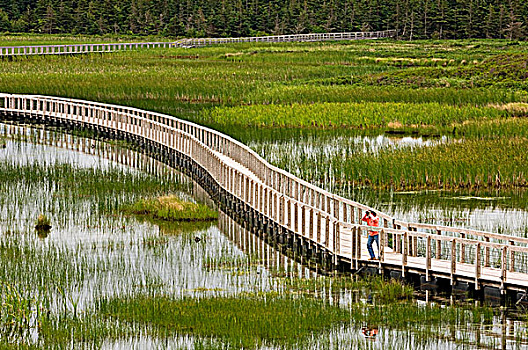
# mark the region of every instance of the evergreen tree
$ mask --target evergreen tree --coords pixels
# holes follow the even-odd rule
[[[0,31],[89,34],[125,34],[185,36],[209,36],[213,37],[320,32],[368,31],[375,30],[396,29],[401,38],[412,40],[426,38],[507,38],[514,40],[527,38],[528,1],[524,0],[0,0]]]

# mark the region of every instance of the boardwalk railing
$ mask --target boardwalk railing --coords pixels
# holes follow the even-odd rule
[[[190,157],[211,175],[217,185],[239,201],[269,220],[331,255],[335,264],[352,264],[352,268],[356,268],[368,258],[362,244],[368,231],[373,229],[360,224],[364,212],[372,208],[328,192],[270,164],[245,145],[217,131],[171,116],[128,107],[71,99],[44,96],[0,94],[0,113],[43,121],[58,121],[64,123],[72,123],[126,134],[162,146]],[[380,219],[380,265],[401,270],[404,275],[408,271],[417,271],[425,274],[427,278],[434,275],[450,278],[452,282],[459,280],[475,282],[477,287],[484,283],[505,288],[522,289],[528,288],[528,238],[510,236],[468,229],[428,224],[411,223],[397,220],[384,213],[378,212]]]
[[[221,44],[251,42],[303,42],[320,41],[345,40],[376,39],[394,37],[396,34],[396,30],[388,30],[386,31],[358,32],[332,33],[321,33],[269,36],[255,37],[227,38],[205,38],[185,39],[169,42],[150,42],[128,43],[106,43],[59,45],[12,46],[8,46],[0,47],[0,57],[15,56],[40,55],[80,54],[93,53],[98,53],[135,50],[145,48],[195,47]]]

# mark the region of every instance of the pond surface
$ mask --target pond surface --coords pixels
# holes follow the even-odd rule
[[[142,294],[165,295],[178,298],[268,292],[285,293],[289,289],[284,279],[326,279],[281,253],[221,212],[217,223],[155,223],[123,215],[117,210],[121,205],[133,202],[141,197],[173,193],[192,201],[210,201],[202,190],[185,176],[142,154],[100,141],[56,133],[48,130],[0,124],[0,135],[7,135],[4,148],[0,150],[0,241],[3,251],[14,253],[14,259],[1,258],[0,282],[19,287],[21,292],[32,296],[49,293],[50,311],[58,315],[66,312],[81,315],[92,310],[99,298]],[[423,349],[524,348],[525,323],[501,315],[494,316],[491,323],[476,322],[461,328],[427,330],[428,336],[420,335],[419,327],[404,331],[388,329],[381,325],[341,326],[322,334],[314,334],[306,349],[356,348],[377,349]],[[526,211],[513,205],[513,197],[501,194],[502,199],[482,199],[462,198],[462,194],[425,193],[415,194],[363,193],[353,193],[354,197],[398,217],[412,220],[453,222],[462,226],[494,228],[501,227],[506,231],[526,230]],[[147,329],[137,328],[136,336],[118,341],[106,341],[101,347],[111,349],[150,348],[195,348],[202,340],[187,336],[158,339],[150,336]],[[368,311],[368,295],[362,291],[333,288],[331,283],[327,287],[309,289],[311,295],[345,307],[361,302]],[[40,235],[33,229],[39,213],[50,217],[52,228],[48,234]],[[36,326],[28,338],[38,345],[38,333]],[[207,347],[222,347],[212,339],[201,344]]]

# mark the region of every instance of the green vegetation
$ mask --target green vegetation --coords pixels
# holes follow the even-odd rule
[[[485,107],[478,107],[466,105],[459,106],[445,105],[437,103],[415,103],[366,102],[362,103],[324,103],[281,105],[257,105],[228,108],[218,108],[211,111],[208,117],[210,123],[241,128],[247,127],[306,128],[312,127],[319,128],[340,128],[373,129],[378,133],[386,131],[417,129],[419,133],[430,132],[440,133],[453,130],[453,126],[465,122],[478,120],[480,121],[502,119],[508,117],[508,111],[503,108]],[[245,118],[240,118],[241,114]]]
[[[203,204],[185,201],[177,196],[171,195],[156,198],[142,199],[121,209],[124,213],[151,217],[157,219],[172,221],[205,221],[216,220],[218,217],[218,211],[214,210]]]
[[[37,303],[31,298],[26,296],[18,291],[17,288],[6,283],[0,283],[0,335],[8,341],[13,341],[18,333],[27,335],[36,322],[40,322],[43,318],[42,311],[43,311],[42,306]]]
[[[331,185],[338,189],[342,187],[369,187],[375,189],[390,189],[398,191],[436,189],[453,190],[467,189],[474,190],[487,190],[523,188],[528,186],[528,179],[525,171],[528,160],[524,151],[528,145],[526,137],[513,137],[508,139],[500,138],[488,139],[484,138],[459,140],[428,147],[405,147],[380,150],[373,157],[372,153],[356,152],[346,150],[330,156],[321,154],[319,159],[308,150],[298,150],[273,162],[278,166],[290,170],[294,169],[302,177],[309,178],[324,187]]]
[[[174,115],[213,127],[248,144],[273,163],[307,180],[332,190],[339,190],[339,186],[366,186],[399,190],[476,188],[483,189],[526,187],[524,152],[518,153],[528,136],[527,112],[528,92],[524,68],[528,62],[527,43],[498,40],[460,40],[407,42],[381,41],[269,44],[246,44],[187,49],[150,50],[102,55],[97,54],[71,57],[43,57],[17,58],[0,68],[0,91],[64,96],[132,106]],[[398,149],[382,149],[372,155],[342,146],[357,136],[384,134],[432,137],[447,136],[447,141],[422,147]],[[269,150],[269,142],[281,146],[284,139],[299,143],[309,138],[311,143],[305,154],[293,154],[285,148]],[[327,154],[328,144],[343,148],[341,153]],[[462,157],[462,163],[455,162],[456,157]]]
[[[186,186],[143,173],[130,172],[118,167],[110,167],[106,169],[93,169],[80,167],[66,163],[55,163],[51,164],[41,163],[24,164],[0,161],[0,174],[1,188],[5,188],[21,181],[34,186],[45,181],[49,187],[59,182],[61,186],[56,189],[55,198],[63,197],[80,200],[89,197],[97,199],[99,203],[98,207],[109,212],[117,208],[117,198],[123,198],[132,192],[143,196],[159,193],[167,189],[177,190],[186,188]]]
[[[204,337],[216,337],[223,343],[227,342],[238,348],[253,348],[268,344],[293,345],[306,340],[308,336],[326,331],[340,323],[348,323],[350,319],[349,313],[346,309],[329,305],[323,301],[309,298],[294,298],[269,296],[265,298],[252,295],[248,297],[207,298],[203,299],[186,298],[179,300],[160,297],[137,297],[128,299],[104,300],[100,302],[98,311],[108,317],[113,317],[120,321],[139,322],[153,326],[153,332],[163,334],[169,333],[188,334]]]
[[[283,282],[288,291],[296,294],[309,295],[314,295],[321,290],[328,290],[339,291],[346,290],[355,291],[363,295],[370,295],[375,302],[382,305],[407,301],[412,301],[414,296],[414,287],[401,283],[395,280],[385,280],[382,278],[371,276],[367,278],[352,278],[342,275],[331,278],[316,278],[312,279],[288,278],[284,278]]]

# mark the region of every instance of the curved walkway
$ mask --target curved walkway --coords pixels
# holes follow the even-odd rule
[[[367,228],[359,222],[364,212],[372,208],[328,192],[271,165],[248,147],[224,134],[171,116],[128,107],[86,101],[45,96],[0,94],[0,112],[5,118],[31,120],[39,122],[75,125],[112,133],[161,147],[171,154],[179,154],[196,163],[197,167],[212,179],[211,187],[235,200],[244,211],[254,213],[284,233],[308,243],[316,249],[330,256],[334,267],[348,266],[354,270],[364,265],[399,271],[404,275],[408,273],[419,273],[427,280],[436,277],[448,278],[453,284],[460,281],[474,283],[476,290],[483,286],[494,286],[504,291],[508,289],[525,291],[528,286],[528,239],[488,232],[444,226],[404,222],[380,212],[380,261],[369,262],[364,247]]]

